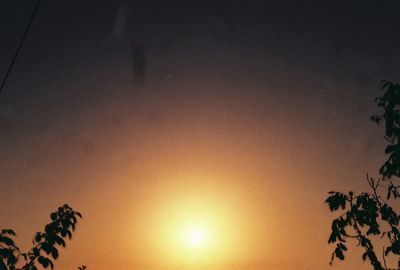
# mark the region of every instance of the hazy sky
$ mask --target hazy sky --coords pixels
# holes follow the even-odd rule
[[[17,242],[27,249],[33,236],[49,219],[49,213],[65,202],[85,215],[72,239],[56,264],[56,269],[74,269],[84,263],[91,269],[277,269],[371,269],[368,263],[363,264],[357,250],[345,261],[328,265],[333,246],[327,244],[332,216],[324,203],[328,190],[361,190],[366,188],[365,173],[377,176],[377,170],[384,160],[382,128],[373,125],[368,118],[377,111],[372,99],[379,95],[381,79],[398,80],[400,52],[399,1],[350,0],[344,1],[144,1],[41,0],[41,4],[20,54],[0,98],[0,228],[14,228],[18,234]],[[0,2],[0,78],[4,75],[33,10],[36,1],[4,0]],[[181,244],[181,233],[193,227],[201,227],[209,237],[202,248],[192,249]]]

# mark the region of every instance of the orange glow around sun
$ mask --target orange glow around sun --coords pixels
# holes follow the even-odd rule
[[[151,258],[152,262],[161,262],[164,266],[177,269],[203,267],[211,267],[244,260],[252,256],[251,246],[260,235],[252,235],[252,229],[259,225],[250,222],[255,214],[245,197],[235,190],[223,189],[219,187],[221,181],[202,181],[202,186],[198,186],[199,180],[188,180],[177,177],[172,180],[165,181],[165,185],[149,190],[149,199],[143,202],[146,215],[139,217],[142,222],[140,230],[136,227],[131,239],[135,240],[131,244],[139,258]]]

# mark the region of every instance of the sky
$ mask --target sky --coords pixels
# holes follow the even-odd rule
[[[77,230],[55,264],[57,269],[75,269],[84,263],[89,269],[253,269],[371,269],[368,264],[362,262],[359,249],[354,246],[344,262],[328,263],[334,247],[327,244],[333,216],[324,202],[328,191],[362,191],[368,187],[364,175],[378,176],[378,169],[385,159],[383,129],[370,121],[369,116],[377,112],[373,99],[381,93],[380,80],[398,80],[400,49],[398,12],[400,5],[397,1],[358,0],[336,1],[177,1],[41,0],[40,6],[0,97],[0,228],[12,228],[18,233],[17,242],[23,249],[29,249],[33,234],[49,222],[49,214],[66,202],[84,215]],[[4,76],[35,6],[36,1],[4,0],[0,2],[0,79]],[[194,231],[203,236],[199,245],[188,245],[186,236]]]

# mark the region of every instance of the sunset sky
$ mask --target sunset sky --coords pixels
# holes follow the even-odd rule
[[[381,93],[379,82],[383,79],[399,82],[400,37],[399,2],[371,0],[325,1],[321,0],[285,1],[115,0],[42,0],[27,37],[0,97],[0,228],[12,228],[18,233],[17,242],[23,249],[29,249],[33,234],[49,222],[49,213],[66,202],[83,214],[77,230],[55,264],[59,270],[75,269],[84,263],[89,270],[124,269],[161,270],[194,269],[209,270],[370,269],[370,265],[362,262],[359,250],[354,246],[344,262],[336,261],[329,267],[330,256],[334,247],[327,244],[332,216],[325,202],[328,190],[359,191],[367,189],[366,172],[378,177],[378,169],[385,159],[383,151],[383,128],[373,124],[368,117],[377,112],[373,99]],[[4,76],[35,6],[36,1],[4,0],[0,2],[0,79]]]

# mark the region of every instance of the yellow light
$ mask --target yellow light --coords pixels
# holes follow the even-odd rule
[[[188,247],[198,247],[204,244],[205,236],[205,234],[203,230],[199,229],[194,229],[189,231],[188,231],[185,236],[185,241]]]
[[[135,220],[140,226],[134,224],[130,226],[136,230],[130,239],[135,239],[131,243],[138,260],[143,260],[144,264],[157,262],[169,269],[184,269],[217,268],[228,263],[241,262],[255,258],[259,254],[254,251],[259,242],[259,233],[254,233],[255,229],[265,230],[264,222],[259,224],[253,221],[255,216],[257,221],[263,221],[253,211],[253,204],[245,201],[239,190],[230,191],[228,187],[221,188],[217,183],[222,182],[214,180],[211,184],[200,186],[196,183],[207,181],[208,177],[195,178],[192,183],[174,176],[167,180],[164,185],[151,192],[150,198],[142,203],[144,211]]]

